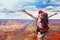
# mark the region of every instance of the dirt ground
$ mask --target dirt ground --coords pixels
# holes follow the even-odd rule
[[[36,27],[37,26],[33,23],[31,24],[30,24],[25,28],[26,27],[20,28],[18,31],[18,29],[14,31],[8,31],[6,32],[5,30],[5,32],[1,30],[0,31],[0,40],[37,40]],[[60,25],[51,24],[50,22],[49,26],[49,30],[48,33],[44,39],[45,40],[60,40]]]

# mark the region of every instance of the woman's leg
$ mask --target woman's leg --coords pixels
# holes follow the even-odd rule
[[[42,34],[39,32],[38,31],[37,38],[38,40],[42,40]]]

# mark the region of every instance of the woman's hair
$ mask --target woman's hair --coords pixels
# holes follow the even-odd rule
[[[43,12],[41,9],[39,12],[39,14]]]

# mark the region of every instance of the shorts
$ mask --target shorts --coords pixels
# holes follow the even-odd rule
[[[43,33],[40,32],[41,29],[38,27],[37,28],[37,37],[42,37],[42,38],[46,36],[48,31],[47,31]]]
[[[42,38],[46,36],[48,34],[46,33],[42,33],[42,35],[39,31],[37,34],[37,37],[41,37]]]

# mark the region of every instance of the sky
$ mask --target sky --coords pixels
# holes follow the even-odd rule
[[[60,0],[0,0],[0,19],[34,19],[30,17],[22,12],[21,9],[25,9],[30,13],[37,17],[38,13],[38,10],[42,10],[48,12],[49,14],[50,15],[56,12],[57,10],[58,14],[50,18],[50,19],[60,19],[59,14],[60,16],[59,12],[60,14]],[[57,17],[58,18],[56,18],[56,17]]]

